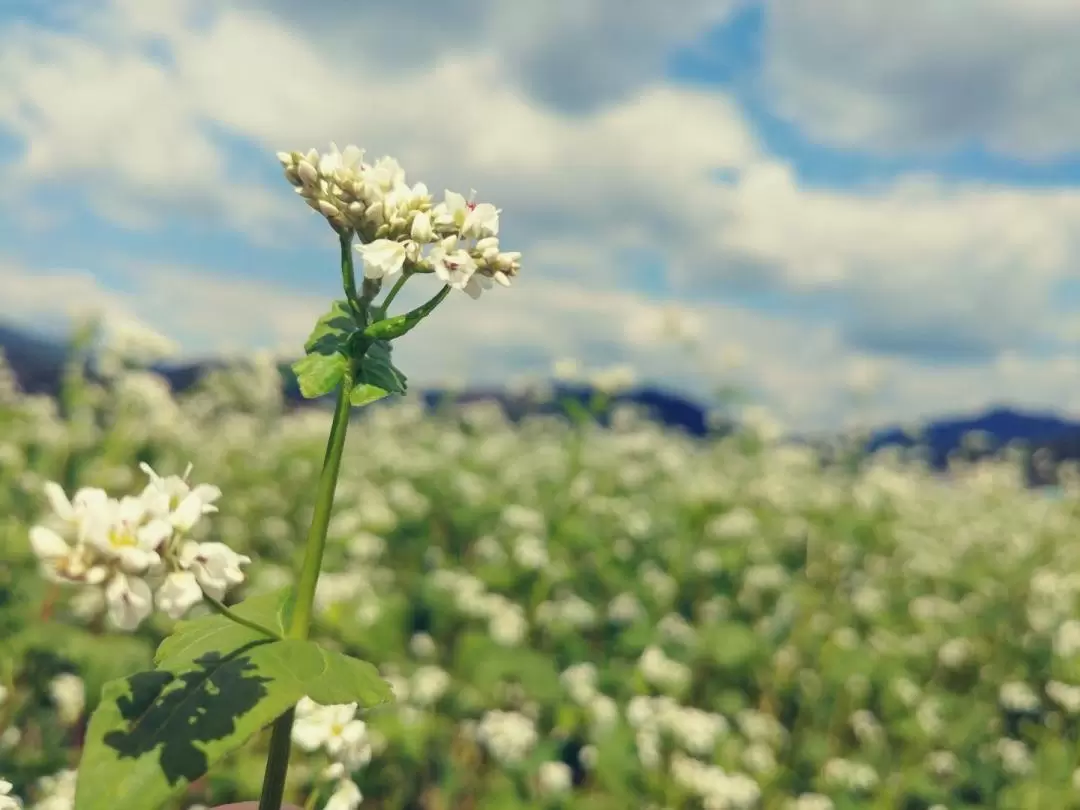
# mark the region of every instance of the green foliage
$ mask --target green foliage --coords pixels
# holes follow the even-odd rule
[[[355,369],[354,384],[350,397],[352,406],[362,406],[391,394],[402,394],[406,392],[406,377],[391,363],[391,347],[388,339],[364,337],[362,329],[346,300],[334,301],[330,310],[320,318],[305,345],[306,356],[292,365],[301,392],[305,398],[317,398],[331,393],[339,384],[352,363]]]
[[[155,657],[156,668],[108,682],[90,722],[76,795],[75,810],[137,810],[162,803],[205,774],[209,768],[306,695],[324,704],[356,702],[368,707],[389,701],[392,693],[373,666],[306,640],[275,640],[219,615],[179,624],[175,635],[164,641]],[[287,591],[252,598],[236,607],[237,614],[280,632]]]
[[[60,672],[85,679],[88,711],[100,705],[85,738],[103,745],[82,767],[83,785],[108,784],[92,807],[122,807],[135,790],[167,810],[255,798],[266,757],[266,737],[254,730],[302,693],[322,702],[385,700],[374,666],[403,697],[362,717],[377,745],[371,764],[351,774],[371,807],[601,808],[693,807],[673,764],[679,756],[702,764],[759,786],[759,810],[784,810],[803,793],[822,793],[834,808],[1080,808],[1076,787],[1080,712],[1071,702],[1080,683],[1080,651],[1068,640],[1080,596],[1080,510],[1073,495],[1052,503],[1018,485],[1013,467],[987,465],[945,482],[915,464],[888,459],[825,469],[802,448],[778,448],[743,434],[698,443],[651,427],[567,428],[542,419],[515,425],[479,408],[421,417],[413,407],[389,407],[350,428],[310,641],[273,642],[216,614],[173,625],[159,615],[131,635],[114,631],[71,590],[42,579],[26,536],[45,508],[42,480],[136,492],[144,485],[136,463],[148,459],[163,475],[195,462],[193,480],[221,487],[220,513],[206,520],[211,536],[254,558],[236,611],[280,633],[282,597],[310,520],[312,486],[325,452],[325,415],[282,411],[275,376],[260,389],[247,368],[217,374],[191,395],[166,404],[129,385],[110,395],[74,375],[61,421],[43,426],[40,404],[24,397],[0,405],[0,667],[0,738],[13,728],[21,738],[0,744],[0,772],[31,805],[51,795],[37,780],[77,764],[84,749],[83,723],[63,724],[47,684]],[[503,764],[482,730],[497,710],[528,717],[537,741],[516,764]],[[573,696],[562,674],[579,663],[595,667],[595,692],[615,704],[610,726],[597,722],[599,705]],[[286,799],[302,805],[327,759],[296,750]],[[646,764],[641,745],[640,701],[663,698],[656,766]],[[563,799],[541,795],[540,770],[554,759],[573,763],[580,781]],[[659,649],[687,680],[669,686],[641,663],[649,649]],[[724,719],[714,743],[692,748],[704,716]],[[1023,712],[1005,698],[1018,683],[1035,697]],[[185,727],[163,715],[178,703],[197,709]],[[863,786],[840,779],[853,764],[870,770]],[[328,314],[316,342],[345,327]],[[434,670],[448,677],[443,692],[425,685]]]

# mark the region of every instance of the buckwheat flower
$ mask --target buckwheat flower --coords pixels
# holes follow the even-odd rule
[[[474,300],[478,300],[484,290],[491,289],[492,281],[488,276],[480,272],[474,272],[461,289]]]
[[[340,151],[335,143],[331,142],[331,151],[319,157],[317,164],[318,174],[324,177],[344,178],[347,174],[358,171],[361,167],[364,151],[353,145],[347,145],[344,151]],[[278,157],[281,159],[284,153],[279,153]]]
[[[189,531],[200,516],[218,512],[215,502],[221,497],[221,491],[218,487],[208,484],[200,484],[193,487],[187,482],[194,465],[188,463],[183,476],[159,476],[148,464],[144,462],[138,466],[151,480],[143,490],[141,496],[147,505],[148,512],[155,517],[166,519],[175,527],[183,531]]]
[[[573,701],[580,705],[586,704],[596,693],[596,685],[598,673],[595,665],[590,662],[582,662],[569,667],[561,673],[560,679]]]
[[[532,749],[538,740],[538,736],[532,720],[519,712],[494,710],[486,713],[476,729],[477,739],[497,761],[505,765],[520,762]]]
[[[451,236],[444,239],[432,248],[429,258],[436,276],[444,283],[456,289],[463,290],[466,286],[476,270],[476,264],[474,260],[465,250],[455,247],[457,243],[457,236]]]
[[[293,741],[306,751],[311,752],[323,748],[332,756],[348,748],[366,736],[367,728],[363,722],[355,719],[356,712],[358,707],[357,703],[329,705],[319,705],[305,697],[297,706],[297,712],[292,734]]]
[[[794,799],[789,801],[787,806],[787,810],[834,810],[835,805],[831,799],[824,795],[816,793],[804,793]]]
[[[85,688],[82,679],[77,675],[70,673],[62,673],[51,680],[48,686],[48,690],[62,723],[69,726],[73,725],[81,718],[85,705]]]
[[[619,719],[619,710],[618,705],[614,699],[604,694],[595,694],[587,703],[587,710],[590,717],[592,733],[596,735],[601,735],[615,726]]]
[[[1068,715],[1080,713],[1080,686],[1071,685],[1056,681],[1050,681],[1046,686],[1045,690],[1048,697],[1061,707]]]
[[[519,645],[524,639],[528,631],[528,622],[523,611],[520,606],[507,602],[504,607],[490,616],[488,628],[492,640],[505,647],[514,647]]]
[[[190,608],[202,601],[204,594],[194,573],[190,571],[175,571],[168,574],[156,592],[156,601],[158,608],[168,615],[171,619],[176,620],[185,615]]]
[[[104,591],[109,620],[120,630],[133,631],[152,613],[153,599],[150,587],[144,580],[121,572],[116,572],[106,585]]]
[[[147,502],[140,497],[126,496],[120,499],[110,498],[89,516],[85,541],[106,557],[115,558],[123,572],[137,575],[145,573],[160,562],[158,550],[173,533],[171,524],[159,518],[151,517]]]
[[[23,805],[20,798],[12,794],[13,785],[6,780],[0,778],[0,810],[22,810]]]
[[[570,768],[566,763],[559,761],[548,761],[541,764],[538,770],[538,780],[541,792],[548,795],[559,795],[569,792],[572,787],[572,773]]]
[[[944,750],[934,751],[927,755],[925,762],[928,771],[938,778],[947,778],[953,776],[959,766],[959,759],[952,751]]]
[[[684,688],[689,682],[691,674],[689,668],[682,664],[667,657],[659,647],[649,646],[643,653],[638,662],[638,668],[646,680],[657,687],[670,689],[678,691]]]
[[[362,803],[362,794],[358,786],[349,779],[343,779],[338,782],[334,792],[324,806],[324,810],[356,810]]]
[[[1080,653],[1080,620],[1068,619],[1059,626],[1053,638],[1053,648],[1056,655],[1065,658],[1070,658]]]
[[[245,577],[241,567],[250,563],[252,558],[237,553],[221,542],[202,542],[186,541],[181,547],[177,558],[180,568],[193,573],[202,590],[213,599],[221,600],[230,586],[241,584]]]
[[[42,486],[51,507],[56,516],[62,520],[65,524],[75,530],[81,540],[87,517],[99,510],[108,499],[107,493],[100,488],[85,487],[78,490],[70,502],[61,486],[53,481],[48,481]]]
[[[869,765],[840,758],[834,758],[826,762],[822,772],[823,777],[826,782],[853,792],[866,792],[878,785],[879,777],[873,767]]]
[[[414,216],[410,230],[410,236],[412,240],[419,244],[427,244],[435,241],[436,237],[429,214],[421,211]]]
[[[0,751],[7,751],[12,749],[20,743],[22,738],[22,731],[16,726],[8,726],[0,735]]]
[[[436,666],[429,665],[418,668],[412,675],[410,687],[411,701],[422,708],[432,706],[438,702],[446,692],[450,684],[450,677],[447,672]]]
[[[42,797],[34,805],[33,810],[72,810],[74,803],[77,771],[72,769],[64,769],[55,774],[41,778],[37,784],[37,791]]]
[[[362,254],[364,268],[363,272],[366,278],[375,279],[389,278],[402,271],[409,252],[405,243],[387,239],[377,239],[370,243],[356,245],[356,250]]]
[[[1039,698],[1025,682],[1010,682],[1001,686],[999,693],[999,701],[1004,708],[1016,712],[1034,712],[1038,710],[1040,703]]]
[[[436,643],[430,634],[421,632],[415,634],[411,637],[409,645],[411,653],[418,658],[432,658],[436,656],[438,651]]]
[[[1002,738],[997,741],[996,748],[997,754],[1001,759],[1004,770],[1012,775],[1025,775],[1031,772],[1033,765],[1031,753],[1022,741],[1008,738]]]
[[[378,159],[372,167],[364,170],[363,175],[366,195],[372,198],[379,199],[389,193],[395,188],[405,184],[405,172],[395,158],[385,156]]]
[[[42,571],[46,578],[52,581],[70,583],[83,583],[91,585],[100,585],[108,576],[108,569],[100,563],[93,551],[82,544],[71,546],[54,531],[42,526],[33,526],[29,533],[32,550],[41,562]]]

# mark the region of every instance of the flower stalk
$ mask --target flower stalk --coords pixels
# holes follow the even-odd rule
[[[348,425],[353,375],[350,369],[341,382],[325,457],[317,488],[314,512],[307,537],[303,562],[293,599],[288,606],[287,621],[287,637],[293,639],[306,639],[309,634],[316,587],[321,568],[330,516],[340,468]],[[278,718],[273,725],[262,792],[259,803],[258,810],[281,810],[288,765],[295,709],[290,709]],[[343,265],[352,261],[348,250],[343,250]]]

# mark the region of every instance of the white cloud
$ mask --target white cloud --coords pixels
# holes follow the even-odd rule
[[[1036,160],[1080,152],[1080,87],[1074,79],[1080,69],[1080,4],[1067,0],[913,0],[909,2],[861,4],[842,0],[767,0],[764,80],[779,112],[805,129],[811,136],[836,145],[876,152],[915,152],[948,150],[976,142],[1001,153]]]
[[[1077,273],[1080,192],[1025,190],[915,178],[856,192],[804,188],[786,165],[764,153],[738,106],[724,93],[674,86],[629,67],[637,47],[650,58],[693,34],[688,21],[720,20],[732,4],[695,2],[684,20],[644,3],[625,4],[614,37],[582,55],[575,42],[598,31],[605,2],[522,7],[477,2],[444,19],[442,5],[409,6],[424,26],[394,25],[404,6],[357,15],[336,28],[322,10],[300,25],[274,4],[219,6],[175,0],[146,4],[125,0],[84,12],[71,33],[11,29],[0,36],[0,120],[28,145],[13,175],[25,189],[47,180],[87,194],[99,211],[139,225],[198,210],[247,233],[293,238],[313,222],[282,180],[269,188],[221,135],[249,145],[273,172],[276,149],[353,142],[399,157],[414,180],[464,190],[471,186],[503,208],[507,247],[525,251],[526,269],[518,289],[487,302],[455,301],[439,316],[444,332],[429,343],[404,342],[401,355],[418,374],[485,374],[492,380],[569,352],[600,362],[632,354],[646,375],[698,388],[693,370],[643,344],[640,335],[660,317],[657,303],[631,289],[627,256],[656,256],[667,261],[667,280],[711,346],[745,345],[753,381],[795,421],[836,421],[849,377],[876,352],[895,355],[883,363],[898,387],[888,406],[907,413],[1006,391],[1014,378],[985,359],[1010,349],[1036,376],[1030,395],[1043,396],[1057,371],[1039,365],[1028,350],[1063,327],[1047,315],[1057,282]],[[180,332],[205,321],[204,333],[182,337],[189,348],[212,349],[220,342],[299,345],[326,300],[210,275],[192,284],[190,269],[154,273],[127,293],[92,294]],[[829,300],[830,318],[764,316],[719,302],[730,289],[764,291],[786,302]],[[566,51],[589,91],[554,108],[537,101],[563,92],[533,85]],[[891,115],[853,100],[853,121],[873,135]],[[375,45],[378,35],[400,52],[402,40],[420,48],[422,56],[407,68]],[[805,23],[810,44],[787,44],[791,60],[816,53],[826,32]],[[847,63],[830,81],[862,93],[864,75]],[[834,36],[874,29],[884,10],[868,21],[856,13]],[[929,370],[920,359],[949,350],[958,356],[948,371]],[[773,44],[794,23],[774,7]],[[238,311],[266,314],[264,325],[229,320]],[[730,182],[714,183],[711,172],[727,168]],[[784,82],[783,65],[771,63],[773,81]],[[438,32],[429,48],[420,34]]]
[[[751,391],[790,426],[800,430],[838,427],[852,416],[852,396],[864,381],[880,385],[856,414],[873,424],[917,419],[925,415],[978,410],[990,402],[1010,402],[1032,408],[1057,408],[1080,414],[1080,361],[1066,354],[1046,358],[1015,353],[1000,363],[959,365],[948,369],[930,369],[909,360],[876,360],[845,345],[837,330],[707,302],[664,304],[631,292],[600,292],[566,284],[538,281],[508,290],[496,290],[477,303],[460,294],[450,297],[428,322],[397,344],[396,361],[416,386],[424,387],[459,378],[474,384],[501,384],[522,372],[546,378],[555,359],[571,356],[594,368],[628,361],[645,380],[685,392],[702,402],[722,383],[732,383]],[[130,288],[123,292],[106,288],[85,273],[62,269],[45,275],[10,262],[0,264],[0,283],[9,294],[0,304],[0,317],[25,324],[77,312],[96,311],[118,320],[142,322],[182,344],[188,358],[255,347],[295,356],[328,297],[253,280],[226,279],[204,269],[130,262],[127,266]],[[688,323],[701,342],[697,353],[654,339],[663,320],[672,315]],[[736,368],[729,367],[732,353],[744,356]]]

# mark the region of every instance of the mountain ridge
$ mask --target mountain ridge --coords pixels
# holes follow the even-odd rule
[[[1034,469],[1045,465],[1031,463],[1030,454],[1041,449],[1050,461],[1080,460],[1080,422],[1049,412],[1028,412],[995,403],[975,415],[945,415],[923,421],[918,430],[918,441],[910,429],[895,425],[884,426],[871,431],[863,449],[871,453],[888,447],[906,448],[923,447],[927,461],[937,470],[945,470],[951,456],[962,451],[968,459],[991,455],[1019,442],[1027,446],[1029,481],[1036,486],[1057,482],[1052,472]],[[67,350],[63,343],[0,324],[0,346],[21,388],[28,393],[56,395]],[[654,386],[640,386],[612,398],[612,403],[629,402],[647,409],[656,421],[699,438],[709,432],[708,410],[692,400]],[[501,388],[474,388],[454,393],[455,402],[498,401],[513,420],[529,413],[566,413],[558,402],[535,403]],[[189,389],[206,371],[224,366],[224,361],[207,360],[180,364],[154,366],[153,370],[162,375],[176,393]],[[311,406],[311,402],[302,398],[288,364],[278,366],[282,373],[284,397],[289,408]],[[580,386],[555,386],[558,401],[569,399],[585,405],[595,392],[591,387]],[[448,392],[428,388],[420,393],[427,407],[434,407]],[[982,435],[981,446],[971,447],[971,434]],[[599,420],[606,424],[606,413]],[[817,440],[800,439],[814,444]]]

